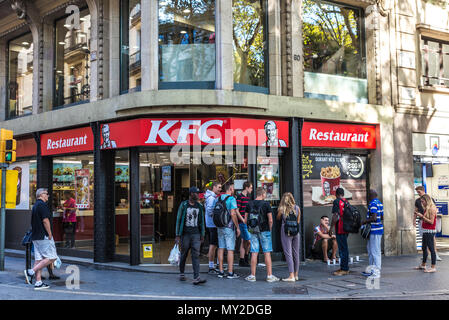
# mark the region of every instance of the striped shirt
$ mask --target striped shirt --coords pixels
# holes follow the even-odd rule
[[[239,211],[243,218],[245,217],[245,213],[246,207],[247,206],[250,199],[248,196],[244,196],[243,193],[242,193],[237,196],[237,204]],[[239,222],[240,224],[240,221]]]
[[[383,235],[383,225],[382,221],[383,215],[383,205],[380,201],[380,200],[376,198],[370,202],[369,207],[369,211],[367,215],[367,220],[374,212],[376,215],[376,220],[375,222],[371,222],[371,234],[379,235]]]

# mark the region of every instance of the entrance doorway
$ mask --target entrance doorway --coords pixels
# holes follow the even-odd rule
[[[249,179],[248,172],[248,166],[244,163],[238,164],[234,161],[228,163],[208,165],[204,164],[193,164],[194,151],[190,153],[190,164],[175,164],[170,161],[170,152],[141,152],[139,156],[140,162],[140,174],[141,246],[152,244],[152,258],[141,257],[141,263],[168,263],[169,254],[175,243],[177,211],[181,202],[189,199],[189,188],[194,185],[201,190],[200,201],[204,203],[204,193],[209,182],[217,180],[223,183],[234,181],[237,187]],[[208,237],[206,232],[205,240],[201,247],[200,263],[208,263]],[[221,151],[224,160],[226,153]],[[192,263],[189,256],[187,263]],[[236,192],[241,191],[236,188]]]

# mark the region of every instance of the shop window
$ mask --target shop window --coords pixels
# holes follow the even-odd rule
[[[53,158],[53,232],[57,246],[87,251],[93,251],[94,217],[94,180],[93,155],[80,155],[57,158]]]
[[[121,65],[120,84],[120,89],[122,93],[140,90],[141,66],[141,0],[121,0],[121,35],[120,33],[121,47],[120,61]]]
[[[187,0],[183,1],[165,0],[159,0],[159,40],[159,86],[161,89],[180,88],[207,88],[214,89],[215,83],[215,0]]]
[[[267,29],[267,0],[233,0],[233,67],[234,89],[242,91],[252,91],[268,93],[268,84],[267,79],[268,73],[267,68],[268,64]]]
[[[449,87],[449,42],[423,37],[421,39],[422,76],[422,84],[426,86],[445,87]]]
[[[8,42],[8,71],[7,94],[7,103],[6,118],[9,119],[20,116],[32,114],[33,62],[33,43],[32,34],[29,33]]]
[[[54,107],[66,106],[88,101],[90,93],[90,54],[91,26],[91,17],[88,9],[80,11],[79,25],[76,20],[73,24],[67,24],[66,17],[56,21],[55,26],[55,57],[54,80],[55,85],[54,98]]]
[[[366,57],[365,42],[363,31],[363,11],[360,9],[334,3],[317,0],[303,0],[303,28],[305,97],[332,100],[367,103]]]

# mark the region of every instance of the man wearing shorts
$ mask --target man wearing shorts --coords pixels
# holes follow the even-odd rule
[[[217,200],[217,196],[221,193],[221,185],[218,181],[213,181],[211,188],[213,190],[207,190],[205,196],[205,209],[206,213],[205,216],[206,226],[209,236],[209,251],[208,255],[209,259],[209,274],[216,275],[220,272],[215,266],[214,261],[215,257],[215,253],[218,246],[218,238],[217,229],[213,221],[213,210]]]
[[[34,248],[35,260],[35,264],[33,269],[24,270],[25,277],[28,284],[32,284],[33,277],[36,275],[35,290],[46,289],[50,287],[41,281],[41,270],[54,262],[57,258],[56,248],[52,234],[50,223],[51,213],[46,203],[49,197],[47,189],[41,188],[37,190],[36,195],[37,200],[32,209],[32,218],[31,222],[32,232],[32,240]]]
[[[251,282],[256,282],[255,273],[256,275],[257,258],[259,251],[259,243],[261,245],[267,270],[267,275],[266,282],[275,282],[281,280],[272,274],[272,262],[271,258],[272,246],[272,228],[273,224],[272,209],[269,203],[265,201],[266,197],[266,190],[262,187],[256,188],[256,198],[254,201],[250,201],[246,207],[245,223],[248,223],[248,217],[251,212],[258,212],[262,215],[261,219],[260,232],[256,233],[251,233],[251,274],[244,279]]]

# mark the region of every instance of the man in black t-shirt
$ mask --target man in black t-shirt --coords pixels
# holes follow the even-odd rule
[[[256,275],[257,258],[259,251],[259,243],[261,245],[267,270],[267,282],[274,282],[280,279],[272,274],[272,263],[271,259],[272,245],[272,236],[271,232],[273,224],[273,218],[272,209],[269,203],[265,201],[266,197],[266,190],[262,187],[256,188],[256,200],[250,201],[246,207],[245,222],[247,225],[249,218],[249,214],[257,212],[261,215],[261,223],[259,226],[260,232],[256,233],[251,233],[251,274],[244,279],[251,282],[256,282],[255,273]]]
[[[35,290],[46,289],[50,287],[41,281],[41,270],[54,262],[57,258],[56,249],[52,233],[50,221],[51,221],[52,215],[46,203],[49,197],[47,189],[41,188],[37,190],[36,195],[37,200],[32,209],[32,218],[31,222],[32,230],[32,239],[35,255],[35,264],[33,269],[24,270],[25,277],[28,284],[32,284],[33,277],[36,276]]]

